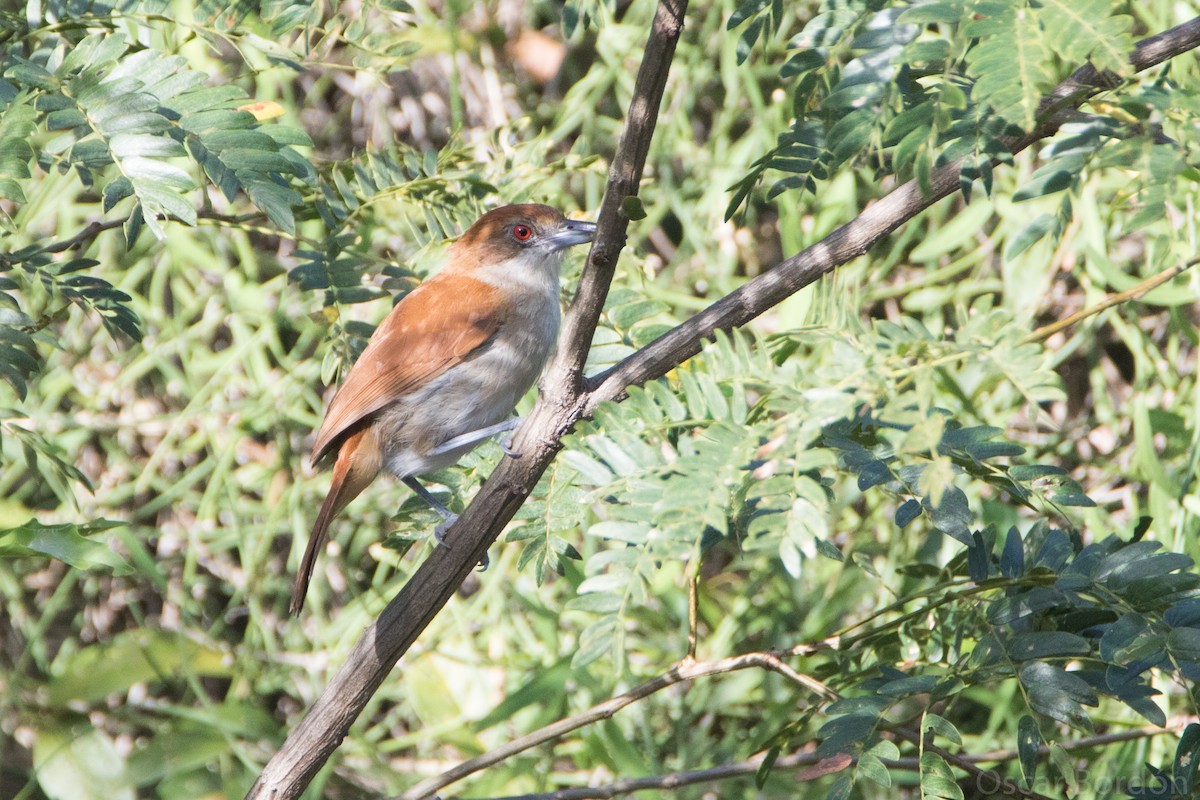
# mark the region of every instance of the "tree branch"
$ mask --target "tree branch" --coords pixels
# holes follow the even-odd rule
[[[560,738],[570,732],[599,721],[610,718],[618,711],[665,688],[703,677],[751,668],[758,668],[776,672],[826,700],[837,699],[837,694],[813,678],[798,673],[772,653],[756,652],[707,662],[685,661],[678,663],[665,673],[621,695],[614,697],[578,714],[558,721],[516,739],[500,747],[459,764],[440,775],[418,783],[399,796],[398,800],[419,800],[432,796],[436,791],[461,779],[531,748]]]
[[[621,780],[598,786],[586,786],[547,792],[495,798],[491,800],[603,800],[645,790],[659,790],[724,780],[756,774],[765,759],[762,753],[742,761],[703,769]],[[1018,755],[1015,749],[955,757],[964,764],[972,766],[971,772],[980,786],[993,787],[989,797],[1016,795],[1018,787],[1011,781],[991,770],[978,770],[973,764],[1014,760]],[[779,757],[772,766],[772,771],[783,771],[811,767],[797,776],[797,780],[810,780],[840,771],[855,765],[853,758],[836,762],[831,758],[823,759],[812,752],[799,752]],[[1098,735],[1059,744],[1067,752],[1165,734],[1181,727],[1192,719],[1164,728],[1145,726],[1122,732]],[[920,771],[920,761],[915,756],[895,759],[880,759],[889,770]],[[1039,751],[1042,756],[1048,755],[1049,747],[1043,744]]]
[[[624,245],[629,220],[624,211],[625,199],[636,196],[649,147],[655,128],[667,77],[677,41],[682,31],[687,0],[661,0],[657,8],[649,41],[639,70],[623,136],[609,175],[597,222],[597,233],[576,293],[564,322],[556,358],[547,371],[543,385],[573,401],[583,389],[583,370],[596,326],[615,271],[619,254]]]
[[[682,30],[687,0],[660,0],[635,85],[626,130],[616,154],[598,221],[597,233],[579,291],[566,318],[559,353],[544,383],[548,388],[512,443],[521,457],[504,459],[485,486],[446,534],[451,546],[437,548],[366,631],[313,706],[267,765],[247,795],[248,800],[290,800],[299,796],[346,735],[350,727],[392,668],[462,583],[521,505],[557,452],[559,439],[580,417],[581,371],[625,235],[628,221],[621,209],[625,198],[637,189],[675,47]]]
[[[1181,264],[1174,265],[1128,289],[1108,296],[1103,300],[1087,308],[1074,313],[1060,320],[1037,329],[1021,339],[1024,343],[1040,341],[1085,319],[1117,305],[1138,299],[1153,289],[1165,283],[1199,263],[1199,256]]]
[[[601,402],[621,399],[628,387],[660,377],[700,351],[703,343],[719,331],[740,327],[833,269],[861,255],[908,220],[959,189],[962,160],[936,169],[930,177],[929,195],[923,194],[915,179],[904,184],[813,245],[752,280],[586,383],[590,390],[584,414],[589,414]],[[1117,78],[1110,73],[1101,73],[1089,64],[1076,70],[1044,99],[1041,105],[1048,115],[1034,132],[1004,142],[1014,154],[1055,133],[1074,106],[1115,84]],[[1129,59],[1134,71],[1141,71],[1200,46],[1200,17],[1140,42]]]
[[[699,351],[702,343],[716,331],[738,327],[836,267],[860,255],[912,217],[959,187],[959,163],[934,171],[929,195],[923,195],[914,181],[904,184],[818,243],[748,283],[598,377],[583,382],[579,374],[613,272],[627,221],[621,209],[641,172],[675,44],[681,32],[687,0],[660,0],[635,89],[628,126],[610,173],[609,190],[602,205],[596,241],[576,299],[565,322],[559,355],[547,374],[544,393],[525,424],[518,431],[513,445],[521,457],[504,459],[447,535],[453,546],[436,548],[359,640],[327,688],[264,769],[247,798],[296,798],[347,734],[348,729],[395,664],[462,583],[530,493],[558,450],[561,437],[601,402],[621,398],[628,386],[657,378]],[[1130,60],[1135,70],[1143,70],[1200,45],[1199,18],[1140,43]],[[1048,102],[1065,107],[1077,104],[1111,84],[1091,67],[1083,67],[1049,97]],[[1009,143],[1014,153],[1053,133],[1059,123],[1056,110],[1038,130]]]

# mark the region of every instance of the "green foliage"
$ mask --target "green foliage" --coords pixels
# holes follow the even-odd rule
[[[1053,86],[1054,78],[1048,68],[1050,49],[1036,15],[1024,7],[1002,1],[976,3],[973,9],[978,16],[967,24],[964,31],[965,35],[980,40],[967,57],[968,74],[975,78],[972,96],[987,105],[1002,118],[1024,129],[1032,129],[1035,125],[1041,97]]]
[[[1188,644],[1196,636],[1198,575],[1191,571],[1193,560],[1180,554],[1160,552],[1158,543],[1112,538],[1081,547],[1076,537],[1041,524],[1022,537],[1011,529],[999,557],[993,552],[994,531],[976,537],[981,556],[957,560],[941,583],[922,593],[933,600],[906,617],[929,616],[927,625],[906,629],[932,661],[917,675],[885,667],[863,670],[865,663],[891,660],[884,653],[898,645],[894,624],[877,625],[853,638],[865,645],[843,653],[838,670],[827,679],[832,688],[855,685],[858,693],[831,705],[816,736],[822,741],[817,753],[826,759],[842,753],[861,759],[895,723],[888,720],[907,702],[939,704],[938,714],[925,713],[923,730],[932,730],[951,747],[964,744],[959,726],[971,725],[972,693],[980,690],[999,697],[1001,682],[1017,682],[1029,713],[1019,720],[1018,747],[1025,781],[1031,784],[1036,773],[1043,726],[1059,723],[1090,733],[1093,728],[1088,710],[1106,697],[1123,704],[1155,725],[1166,725],[1164,710],[1151,699],[1161,694],[1147,679],[1150,670],[1163,670],[1183,678],[1197,674],[1199,652]],[[937,797],[956,797],[953,776],[941,755],[926,751],[921,758],[922,791]],[[858,771],[857,778],[881,782],[879,773]],[[832,794],[837,795],[853,781],[841,781]],[[973,588],[956,588],[968,574]],[[1193,747],[1186,733],[1180,747]]]
[[[133,47],[124,34],[115,31],[91,34],[78,41],[64,58],[61,50],[43,49],[28,59],[11,53],[4,67],[11,91],[29,95],[45,132],[56,134],[44,143],[36,157],[41,169],[72,169],[83,184],[101,190],[106,213],[128,198],[133,199],[125,225],[127,247],[133,245],[144,223],[161,240],[165,235],[164,220],[171,219],[193,226],[197,220],[195,205],[189,196],[196,187],[194,176],[173,161],[189,154],[230,201],[240,191],[245,191],[274,224],[289,232],[294,229],[291,207],[300,203],[300,196],[286,185],[288,176],[312,170],[289,146],[311,144],[302,132],[257,124],[253,115],[233,106],[247,97],[234,87],[204,88],[204,74],[188,68],[184,58]]]
[[[118,574],[127,574],[131,571],[127,563],[106,546],[85,537],[117,526],[121,524],[101,519],[85,525],[64,524],[47,526],[31,520],[20,527],[0,531],[0,558],[14,558],[34,556],[43,556],[61,560],[76,569],[103,567],[114,571]]]
[[[993,162],[1011,159],[1001,136],[1035,128],[1058,107],[1041,107],[1044,96],[1071,70],[1086,62],[1120,76],[1127,76],[1131,21],[1112,0],[1071,3],[1028,4],[1020,0],[933,0],[881,9],[867,2],[827,2],[788,45],[794,51],[780,66],[780,77],[791,86],[794,121],[770,152],[758,159],[735,187],[725,217],[730,218],[771,171],[784,173],[765,194],[768,201],[794,188],[816,193],[819,184],[849,160],[915,180],[926,190],[931,169],[963,159],[963,193],[968,199],[975,180],[991,193]],[[730,28],[757,14],[743,32],[743,51],[779,27],[763,2],[748,3],[730,18]],[[1056,217],[1038,217],[1009,252],[1011,257],[1049,232],[1058,237],[1072,216],[1069,204]],[[1132,138],[1166,151],[1157,158],[1169,158],[1174,145],[1116,119],[1099,118],[1093,125],[1109,127],[1105,138]],[[1077,154],[1045,165],[1060,181],[1054,192],[1077,180],[1084,166]]]
[[[1172,773],[1147,765],[1148,769],[1155,781],[1154,785],[1131,787],[1127,794],[1134,798],[1187,798],[1195,795],[1195,777],[1200,744],[1200,726],[1193,723],[1187,726],[1180,738],[1175,754]]]

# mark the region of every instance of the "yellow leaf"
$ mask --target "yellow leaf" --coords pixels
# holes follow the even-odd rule
[[[260,122],[279,117],[284,115],[285,111],[283,107],[278,103],[273,101],[263,101],[246,104],[238,107],[238,110],[246,111],[250,113]]]

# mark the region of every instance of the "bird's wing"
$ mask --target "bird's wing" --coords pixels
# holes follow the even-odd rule
[[[486,345],[499,329],[506,316],[502,292],[489,284],[462,275],[441,275],[433,278],[402,299],[375,332],[363,353],[355,363],[330,405],[313,446],[312,459],[314,464],[323,458],[352,426],[404,395],[417,390]]]

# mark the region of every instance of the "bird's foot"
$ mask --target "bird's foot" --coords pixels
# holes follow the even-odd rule
[[[504,454],[513,458],[520,458],[521,454],[513,448],[513,441],[515,436],[515,432],[505,436],[500,440],[499,445]]]
[[[434,537],[439,546],[450,547],[445,535],[448,529],[459,519],[459,515],[451,513],[449,516],[444,517],[442,522],[437,525],[434,530]]]
[[[455,514],[451,514],[435,527],[434,532],[434,537],[438,545],[449,548],[452,547],[446,537],[446,533],[451,526],[459,519],[459,515]],[[483,572],[487,570],[490,563],[490,559],[486,551],[479,563],[479,571]]]

